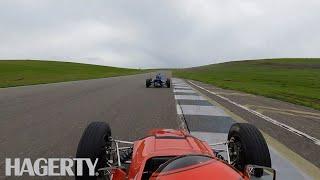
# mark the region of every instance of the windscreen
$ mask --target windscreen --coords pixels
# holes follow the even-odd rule
[[[171,160],[166,163],[162,165],[157,169],[156,173],[160,173],[167,172],[183,168],[188,167],[194,165],[200,164],[208,161],[213,159],[211,157],[200,155],[188,155],[186,156],[180,156]]]

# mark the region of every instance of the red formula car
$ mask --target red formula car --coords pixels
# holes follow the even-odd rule
[[[90,158],[94,161],[97,157],[99,159],[96,169],[96,176],[89,176],[87,167],[83,167],[83,176],[77,176],[76,179],[112,179],[116,180],[131,179],[138,180],[157,179],[161,180],[182,179],[186,180],[207,179],[226,179],[230,180],[251,179],[275,179],[275,170],[271,168],[271,161],[269,151],[266,143],[260,131],[252,125],[244,123],[236,123],[229,129],[228,139],[224,142],[214,144],[210,144],[194,137],[184,130],[158,129],[151,130],[147,136],[134,142],[116,140],[112,138],[110,128],[108,124],[103,122],[93,122],[85,129],[78,146],[76,158]],[[221,146],[225,148],[219,149],[214,147]],[[224,153],[225,157],[221,154]]]

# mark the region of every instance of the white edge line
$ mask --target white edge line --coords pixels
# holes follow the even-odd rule
[[[184,118],[184,116],[181,105],[177,102],[180,100],[176,99],[175,98],[176,106],[176,107],[178,118],[180,121],[179,123],[181,124],[179,126],[183,129],[189,132],[190,132],[186,122]]]
[[[176,104],[177,112],[178,115],[182,115],[182,113],[181,106],[178,104]]]
[[[190,81],[188,81],[188,82],[197,87],[205,91],[227,101],[232,104],[245,110],[271,123],[289,131],[299,136],[302,136],[314,142],[315,144],[320,146],[320,140],[316,138],[298,130],[292,127],[280,122],[262,114],[258,112],[248,108],[242,105],[232,101],[229,99],[216,93],[206,89]]]

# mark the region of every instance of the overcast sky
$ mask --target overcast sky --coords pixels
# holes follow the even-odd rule
[[[125,0],[89,0],[0,0],[0,59],[43,59],[71,61],[94,64],[127,67],[187,67],[222,62],[232,60],[279,57],[320,57],[320,0],[314,0]]]

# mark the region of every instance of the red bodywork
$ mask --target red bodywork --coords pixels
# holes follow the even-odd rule
[[[210,146],[205,142],[200,140],[181,130],[163,129],[156,129],[149,132],[149,136],[134,142],[134,145],[132,159],[129,170],[126,174],[125,170],[119,169],[114,170],[113,177],[112,179],[141,179],[147,161],[151,158],[163,156],[178,156],[192,154],[199,154],[213,157],[213,159],[200,165],[196,165],[181,169],[168,173],[169,175],[164,174],[159,176],[153,176],[149,179],[161,179],[165,180],[174,179],[223,179],[237,179],[235,180],[244,179],[250,179],[240,172],[236,170],[231,166],[216,158]]]

